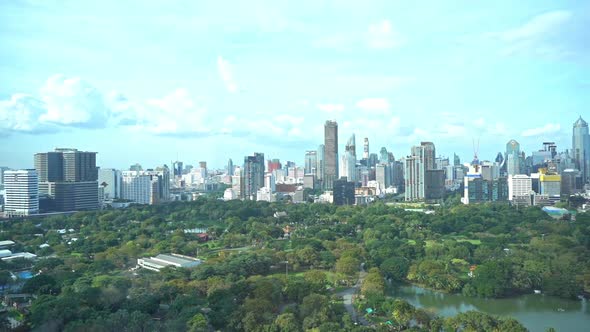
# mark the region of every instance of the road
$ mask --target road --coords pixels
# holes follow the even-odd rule
[[[367,274],[367,273],[364,269],[364,263],[362,263],[359,268],[359,278],[354,286],[346,289],[336,294],[342,296],[344,301],[344,305],[351,317],[353,322],[359,322],[361,325],[368,326],[372,324],[364,318],[363,314],[359,315],[355,309],[353,305],[353,298],[355,294],[359,292],[361,285]]]

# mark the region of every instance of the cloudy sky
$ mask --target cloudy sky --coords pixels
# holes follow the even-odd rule
[[[205,159],[213,166],[222,167],[230,156],[237,163],[253,151],[265,152],[266,157],[302,162],[305,149],[315,149],[323,140],[323,123],[328,119],[338,120],[341,146],[355,132],[359,148],[363,137],[369,137],[373,153],[383,145],[398,158],[408,154],[412,145],[428,139],[435,142],[439,154],[450,155],[455,152],[468,161],[473,156],[472,140],[480,141],[480,159],[492,159],[511,137],[518,140],[526,152],[540,148],[542,140],[556,141],[560,150],[571,147],[571,126],[580,114],[590,119],[590,1],[494,1],[394,1],[250,0],[246,1],[82,0],[0,0],[0,164],[12,167],[32,167],[32,154],[58,147],[72,147],[99,152],[98,163],[104,167],[124,167],[137,162],[149,167],[176,159],[193,164]]]

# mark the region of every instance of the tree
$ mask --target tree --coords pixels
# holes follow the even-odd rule
[[[196,313],[187,323],[188,331],[191,332],[203,332],[208,331],[208,325],[206,317],[201,313]]]
[[[386,278],[390,278],[397,281],[404,281],[408,273],[409,267],[409,262],[405,259],[401,257],[392,257],[387,259],[381,264],[380,269]]]
[[[294,314],[292,313],[283,313],[285,314],[278,315],[276,319],[275,320],[273,325],[278,328],[279,331],[284,332],[297,332],[301,331],[300,327],[296,318]]]
[[[392,318],[399,324],[403,327],[407,327],[413,316],[415,312],[415,308],[412,305],[405,301],[397,298],[394,302],[393,307]]]
[[[362,283],[361,288],[361,293],[366,297],[384,295],[385,286],[383,278],[379,269],[377,268],[371,268]]]

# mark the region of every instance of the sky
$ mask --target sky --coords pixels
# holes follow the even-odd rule
[[[491,1],[457,0],[453,1],[241,0],[224,1],[116,0],[0,0],[0,166],[32,168],[33,154],[64,146],[98,152],[97,166],[125,168],[137,162],[148,168],[178,160],[194,165],[204,159],[212,167],[223,167],[231,157],[236,165],[253,152],[264,152],[266,157],[303,163],[305,150],[313,150],[323,143],[323,126],[326,119],[338,121],[340,152],[351,134],[356,134],[357,155],[362,153],[363,138],[368,136],[372,153],[384,146],[398,159],[409,154],[411,146],[424,141],[434,141],[439,155],[452,156],[455,152],[465,161],[471,160],[476,149],[481,160],[492,160],[511,138],[517,139],[526,153],[540,149],[543,141],[556,141],[559,150],[571,148],[572,123],[580,116],[590,119],[590,2],[561,0]]]

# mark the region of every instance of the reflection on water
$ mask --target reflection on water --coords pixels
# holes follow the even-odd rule
[[[590,331],[590,307],[587,300],[581,301],[567,300],[543,295],[529,294],[512,298],[500,299],[485,299],[465,296],[458,294],[446,294],[410,285],[396,285],[392,287],[390,295],[404,299],[416,307],[420,307],[444,317],[471,310],[476,310],[495,315],[514,317],[526,326],[529,330],[534,332],[539,331],[544,332],[546,328],[553,327],[558,331]]]

